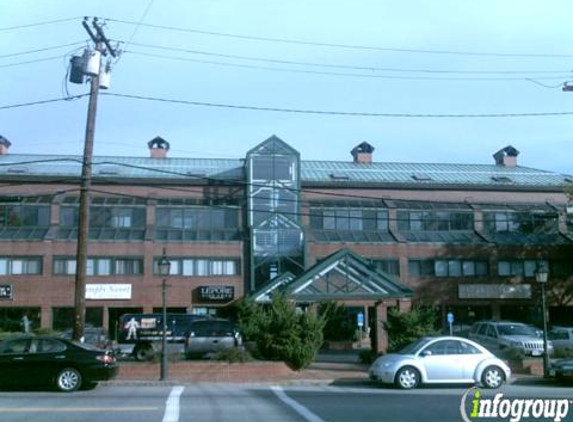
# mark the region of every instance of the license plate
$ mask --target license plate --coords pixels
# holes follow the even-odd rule
[[[555,377],[556,373],[556,371],[554,370],[549,370],[549,376],[551,377]]]
[[[542,356],[543,352],[541,351],[532,351],[532,356]]]

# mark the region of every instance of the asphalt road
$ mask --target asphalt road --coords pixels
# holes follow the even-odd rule
[[[45,391],[0,391],[0,421],[13,422],[23,421],[62,422],[120,421],[131,422],[176,422],[180,421],[207,422],[234,422],[238,421],[261,422],[304,422],[419,421],[428,422],[461,421],[460,402],[467,387],[426,388],[406,392],[390,388],[373,388],[365,385],[349,386],[283,386],[210,384],[198,385],[103,385],[92,391],[82,391],[70,394]],[[493,393],[503,393],[505,398],[565,398],[571,408],[561,420],[573,422],[573,404],[569,403],[573,395],[573,387],[531,386],[511,385]],[[472,421],[509,421],[511,417],[501,418],[477,417]],[[521,421],[555,420],[553,418],[522,418]],[[491,398],[492,392],[481,390],[484,398]],[[472,395],[468,400],[468,413],[471,409]]]

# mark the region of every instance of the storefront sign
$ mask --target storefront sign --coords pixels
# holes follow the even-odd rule
[[[7,300],[5,299],[10,300],[13,298],[12,293],[12,285],[10,284],[3,284],[1,285],[0,286],[0,299]]]
[[[460,284],[458,287],[459,299],[530,299],[532,296],[530,284]]]
[[[86,299],[91,300],[124,300],[132,298],[132,284],[95,284],[91,283],[86,285]]]
[[[207,301],[226,302],[234,299],[234,286],[199,286],[199,297],[200,301]]]

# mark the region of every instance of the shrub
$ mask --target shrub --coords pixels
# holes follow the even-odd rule
[[[325,319],[325,326],[323,332],[324,341],[348,341],[353,339],[355,330],[355,327],[345,306],[338,305],[336,302],[328,301],[321,304],[320,309],[320,313]]]
[[[245,342],[256,341],[257,338],[261,330],[261,325],[264,318],[264,312],[262,306],[259,304],[255,303],[253,299],[247,297],[240,301],[237,306],[237,328]]]
[[[392,352],[400,350],[405,346],[425,336],[438,334],[436,327],[437,318],[438,316],[436,310],[432,308],[415,306],[408,313],[400,313],[399,309],[393,308],[388,311],[388,320],[383,324],[388,334],[389,344],[388,351]]]
[[[239,305],[238,320],[238,326],[245,340],[256,342],[256,349],[259,357],[270,360],[282,360],[294,369],[301,369],[309,365],[314,359],[323,341],[323,330],[325,322],[324,318],[317,316],[315,312],[310,311],[304,312],[296,308],[295,304],[284,294],[275,294],[272,299],[271,303],[265,306],[255,303],[250,299],[246,299]]]
[[[503,354],[505,358],[511,361],[520,361],[524,359],[525,355],[524,351],[518,348],[514,347],[511,347],[504,350]]]
[[[253,358],[248,351],[241,347],[234,347],[232,348],[223,350],[216,353],[213,357],[215,360],[222,361],[226,361],[230,363],[243,363],[251,360]]]

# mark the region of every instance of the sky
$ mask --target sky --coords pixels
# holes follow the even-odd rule
[[[158,135],[170,142],[169,157],[244,158],[247,151],[274,134],[300,152],[303,160],[351,161],[350,150],[364,140],[374,146],[374,162],[492,164],[494,152],[510,144],[519,150],[518,165],[568,174],[573,174],[573,92],[562,92],[562,84],[573,80],[573,1],[485,0],[476,1],[370,0],[100,0],[91,2],[72,0],[0,0],[0,134],[12,142],[10,153],[75,154],[83,153],[88,97],[65,101],[61,99],[89,93],[89,84],[72,84],[66,79],[70,58],[93,44],[82,25],[83,16],[98,17],[107,36],[122,54],[112,61],[111,89],[99,91],[94,155],[149,156],[147,142]],[[61,100],[42,104],[11,107],[46,100]]]

